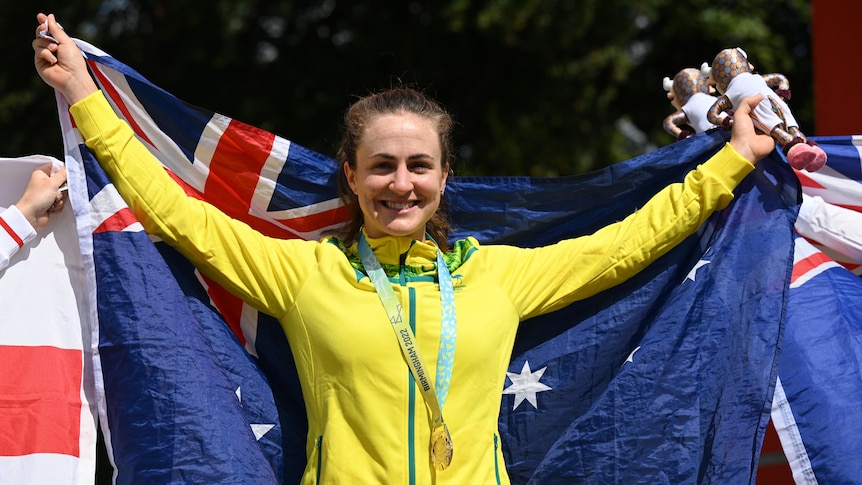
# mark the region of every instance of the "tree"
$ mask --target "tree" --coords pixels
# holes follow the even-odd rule
[[[90,41],[182,99],[275,132],[325,154],[334,154],[341,113],[356,96],[399,83],[422,87],[450,109],[459,123],[455,141],[460,150],[455,173],[479,175],[555,175],[580,173],[624,160],[674,141],[661,128],[662,119],[673,110],[661,87],[661,78],[710,60],[721,48],[742,46],[761,72],[781,72],[789,77],[793,90],[792,107],[805,132],[813,130],[813,121],[808,2],[800,0],[770,1],[569,0],[413,1],[382,5],[375,2],[229,0],[129,0],[87,1],[74,5],[59,1],[54,11],[71,35]],[[11,68],[0,73],[0,123],[5,129],[5,157],[31,153],[61,154],[51,93],[34,74],[28,41],[35,31],[34,9],[6,0],[3,28]]]

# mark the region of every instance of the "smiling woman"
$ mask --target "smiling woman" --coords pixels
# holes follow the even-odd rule
[[[347,110],[338,172],[340,196],[350,205],[354,219],[341,237],[327,237],[319,241],[285,240],[266,237],[201,200],[186,195],[123,120],[118,118],[91,78],[79,49],[52,18],[39,14],[34,48],[36,69],[43,80],[65,96],[79,132],[145,229],[176,249],[214,281],[258,309],[278,319],[290,345],[300,379],[308,420],[305,469],[301,483],[398,483],[411,484],[509,483],[498,431],[498,419],[507,367],[520,321],[560,309],[627,280],[693,232],[716,210],[725,207],[733,197],[733,190],[753,168],[753,163],[774,149],[771,137],[756,134],[748,114],[756,98],[739,105],[730,143],[678,183],[667,186],[635,213],[590,235],[532,249],[482,244],[472,237],[449,243],[444,190],[449,176],[452,118],[435,102],[416,90],[399,88],[363,97]],[[48,30],[54,39],[37,37]]]
[[[371,237],[396,236],[407,236],[423,242],[425,238],[425,225],[437,211],[447,176],[448,165],[444,167],[441,162],[440,145],[435,128],[425,119],[409,113],[398,113],[376,117],[367,128],[353,165],[345,160],[344,171],[348,184],[356,196],[363,215],[366,233]]]
[[[451,133],[454,121],[443,107],[418,91],[408,88],[396,88],[363,98],[352,105],[344,117],[344,133],[337,157],[344,167],[343,173],[338,173],[338,184],[341,200],[350,208],[352,217],[342,236],[347,243],[355,241],[363,224],[371,237],[380,237],[387,234],[403,236],[410,235],[419,240],[424,240],[426,231],[444,251],[448,248],[449,223],[446,219],[444,192],[452,155]]]

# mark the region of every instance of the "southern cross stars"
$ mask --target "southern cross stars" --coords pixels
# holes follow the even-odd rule
[[[258,441],[268,432],[276,426],[273,424],[250,424],[251,428],[256,440]],[[236,395],[240,402],[242,402],[241,388],[239,386],[235,392]]]
[[[699,260],[694,267],[690,271],[687,276],[686,279],[690,279],[691,281],[695,281],[697,270],[703,266],[704,266],[711,263],[707,260]]]
[[[513,410],[515,410],[525,399],[537,409],[536,393],[551,390],[552,388],[539,382],[547,367],[544,367],[534,372],[531,371],[528,361],[525,362],[520,374],[507,372],[507,376],[511,380],[512,385],[503,390],[503,394],[515,394]]]

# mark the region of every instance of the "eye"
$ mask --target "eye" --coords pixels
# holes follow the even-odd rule
[[[411,171],[418,173],[425,173],[429,171],[433,170],[434,167],[433,162],[429,161],[421,160],[416,160],[411,163],[409,167]]]
[[[392,162],[385,160],[378,160],[380,161],[375,161],[371,163],[370,170],[377,172],[383,172],[388,171],[392,169]]]

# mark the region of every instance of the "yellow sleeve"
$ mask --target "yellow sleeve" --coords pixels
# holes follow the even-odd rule
[[[256,308],[279,318],[289,309],[297,289],[316,264],[316,252],[320,244],[314,241],[282,240],[266,237],[240,221],[231,218],[210,204],[186,195],[182,188],[173,181],[161,164],[135,136],[129,125],[117,117],[100,90],[73,105],[70,111],[87,146],[93,151],[120,194],[149,233],[157,235],[180,252],[205,274]]]
[[[505,246],[485,246],[488,271],[493,272],[523,319],[553,311],[626,281],[696,231],[713,212],[727,206],[733,198],[733,189],[755,168],[727,143],[717,154],[687,174],[682,182],[669,185],[652,197],[644,206],[621,221],[609,225],[592,234],[533,249],[524,249]]]

